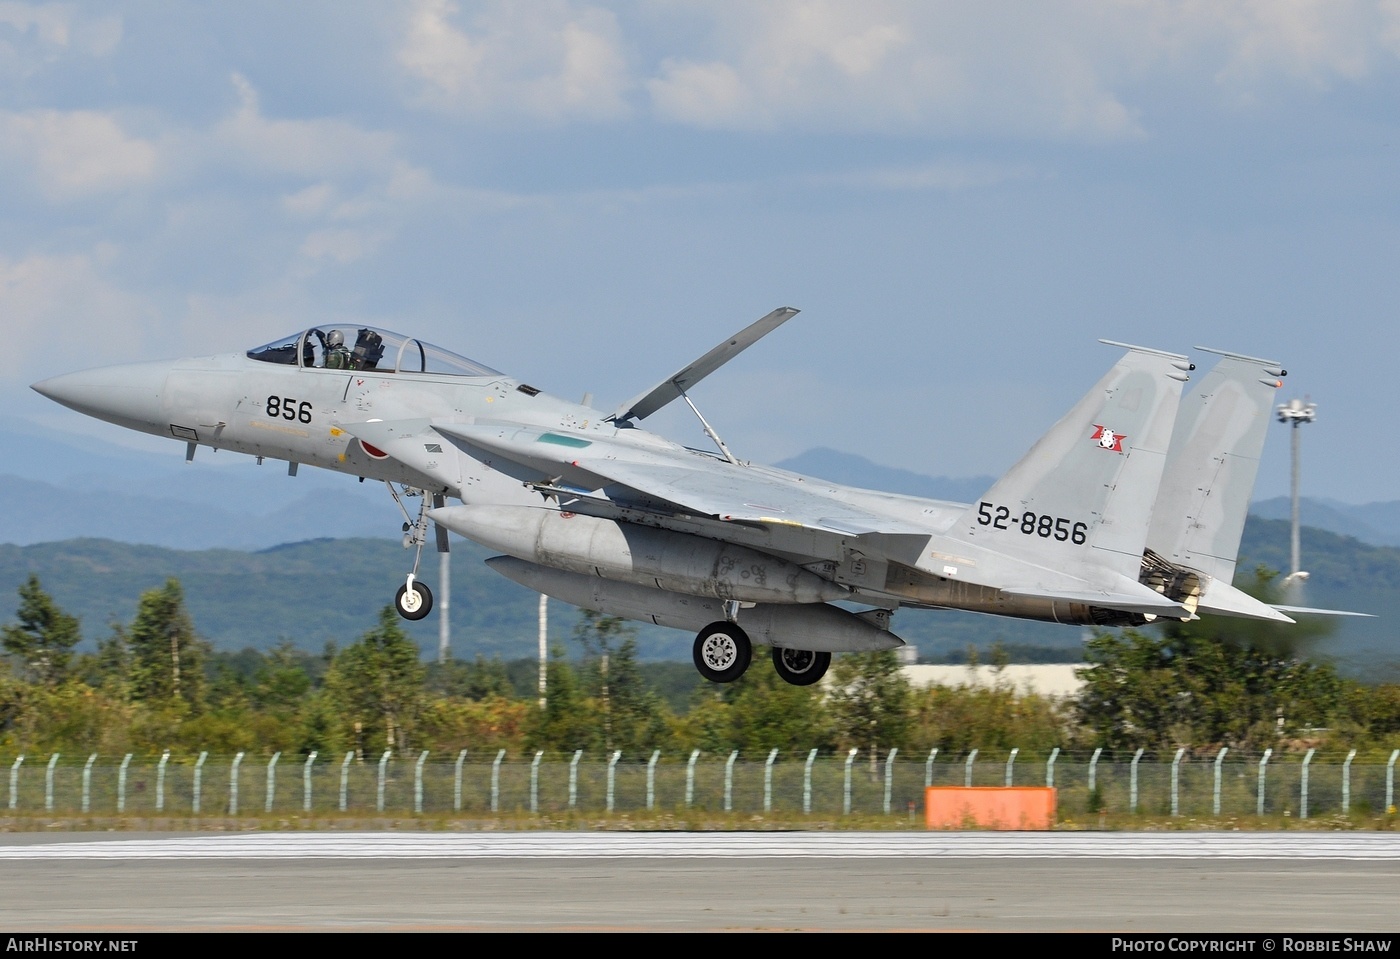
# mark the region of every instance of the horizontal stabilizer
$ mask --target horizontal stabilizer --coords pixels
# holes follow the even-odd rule
[[[1296,622],[1286,614],[1334,616],[1346,616],[1374,618],[1374,614],[1348,611],[1264,603],[1232,586],[1216,579],[1206,585],[1198,604],[1198,612],[1287,623]]]
[[[1306,615],[1339,616],[1346,616],[1370,618],[1376,618],[1376,614],[1372,614],[1360,612],[1317,608],[1276,605],[1271,608],[1287,613]]]
[[[775,310],[715,347],[698,359],[617,409],[607,418],[620,423],[632,419],[644,419],[667,405],[757,341],[798,313],[796,309],[786,307]]]
[[[1206,583],[1197,605],[1197,612],[1285,623],[1295,622],[1273,607],[1221,580],[1211,579]]]

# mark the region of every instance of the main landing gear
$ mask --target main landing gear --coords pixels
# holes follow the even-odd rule
[[[697,669],[705,680],[717,683],[733,682],[743,675],[749,666],[752,658],[752,644],[744,630],[736,624],[726,621],[713,623],[701,630],[696,638],[693,649],[693,660]],[[771,652],[775,670],[784,681],[794,686],[808,686],[817,683],[828,670],[831,660],[830,652],[777,648]]]
[[[392,484],[385,481],[389,491],[405,516],[403,543],[405,549],[416,548],[413,570],[407,575],[405,584],[396,592],[394,606],[400,616],[406,620],[415,621],[425,618],[433,609],[433,596],[431,590],[417,578],[423,547],[427,539],[429,498],[423,490],[404,486],[403,497],[421,497],[417,520],[412,519],[404,505],[402,497]],[[439,552],[448,553],[447,531],[439,525],[436,529],[437,547]],[[443,494],[436,493],[431,496],[432,507],[441,507],[446,503]]]
[[[747,670],[752,658],[752,645],[746,633],[735,624],[728,622],[716,622],[702,629],[696,638],[693,649],[694,664],[702,676],[711,682],[726,683],[736,680]]]
[[[830,666],[831,652],[803,650],[774,647],[771,652],[775,670],[784,681],[794,686],[809,686],[818,682],[825,674]]]

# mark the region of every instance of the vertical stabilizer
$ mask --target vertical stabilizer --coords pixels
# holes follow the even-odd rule
[[[1181,394],[1191,366],[1185,356],[1103,341],[1129,350],[1102,379],[1002,478],[955,523],[950,533],[1023,560],[1073,574],[1106,568],[1136,582]]]
[[[1174,430],[1146,547],[1171,563],[1203,573],[1228,585],[1233,579],[1242,533],[1278,386],[1285,373],[1277,362],[1197,347],[1222,356],[1215,366],[1185,392]]]

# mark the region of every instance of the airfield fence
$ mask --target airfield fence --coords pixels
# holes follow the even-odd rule
[[[1186,758],[1185,749],[1172,758],[1061,756],[1058,751],[1034,761],[977,752],[959,756],[933,754],[913,759],[894,750],[872,763],[856,751],[842,755],[795,754],[654,756],[626,761],[620,757],[477,754],[464,750],[453,756],[407,755],[312,757],[194,756],[126,757],[0,756],[7,779],[8,811],[18,813],[200,817],[283,815],[387,814],[431,817],[517,815],[713,813],[912,818],[921,813],[925,786],[1055,786],[1060,820],[1084,820],[1099,813],[1210,818],[1395,814],[1397,749],[1386,763],[1353,763],[1354,752],[1342,760],[1313,761],[1315,755],[1236,757],[1225,751],[1213,758]]]

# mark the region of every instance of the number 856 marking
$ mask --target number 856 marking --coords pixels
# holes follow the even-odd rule
[[[279,418],[308,424],[312,422],[312,404],[308,401],[297,401],[293,398],[281,397],[270,395],[266,401],[266,412],[269,417]]]
[[[1076,545],[1083,545],[1087,540],[1087,524],[1081,521],[1072,523],[1066,518],[1026,511],[1018,519],[1012,518],[1009,508],[982,501],[978,508],[978,524],[1002,530],[1017,528],[1025,535],[1033,535],[1062,542],[1068,541]]]

